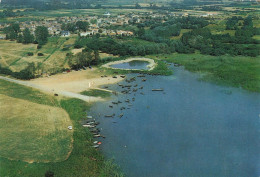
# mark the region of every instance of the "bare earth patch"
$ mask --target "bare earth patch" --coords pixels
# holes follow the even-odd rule
[[[99,73],[97,69],[93,68],[94,69],[90,69],[79,71],[73,71],[69,73],[64,74],[59,74],[48,77],[40,78],[29,81],[29,83],[34,83],[32,84],[37,85],[43,88],[50,89],[54,92],[64,92],[79,93],[86,90],[99,88],[101,85],[112,84],[122,81],[123,79],[119,77],[115,78],[109,77],[110,76],[101,78],[102,73]]]
[[[67,159],[72,149],[73,134],[73,130],[68,130],[68,126],[72,124],[68,114],[63,109],[30,102],[20,99],[10,97],[0,94],[0,122],[1,120],[0,129],[0,156],[10,159],[14,159],[29,162],[54,162],[63,161]]]

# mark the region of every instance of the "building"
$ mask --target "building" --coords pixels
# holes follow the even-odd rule
[[[70,32],[68,31],[61,31],[60,35],[61,33],[61,37],[69,37],[70,36]]]

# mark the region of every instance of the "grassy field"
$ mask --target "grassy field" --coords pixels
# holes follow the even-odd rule
[[[67,61],[66,53],[70,52],[74,48],[72,47],[77,37],[71,37],[68,39],[60,37],[51,37],[46,45],[44,45],[41,49],[37,49],[37,45],[33,44],[28,44],[26,45],[18,43],[14,41],[0,40],[0,62],[1,66],[9,68],[14,71],[19,71],[25,68],[30,62],[34,62],[35,64],[40,63],[42,71],[48,72],[52,72],[60,68],[66,67],[68,66]],[[29,57],[27,54],[28,52],[32,52],[34,55]],[[61,50],[67,46],[71,46],[65,51]],[[37,53],[43,53],[45,56],[38,56]]]
[[[171,54],[169,55],[159,55],[158,57],[154,56],[146,56],[152,58],[157,58],[165,60],[169,62],[178,63],[184,65],[185,69],[190,71],[203,73],[205,74],[203,80],[214,82],[214,83],[228,85],[236,87],[240,87],[247,90],[256,92],[260,92],[260,58],[249,57],[239,56],[234,57],[230,56],[210,56],[198,54]]]
[[[0,163],[0,176],[10,176],[14,177],[29,176],[37,177],[43,176],[47,170],[52,171],[57,177],[105,176],[122,176],[117,167],[110,161],[106,161],[99,151],[91,147],[93,144],[92,134],[78,122],[86,115],[85,111],[89,109],[91,105],[76,99],[58,100],[52,96],[46,95],[36,90],[5,81],[0,80],[0,101],[7,104],[1,104],[1,122],[5,122],[1,127],[0,140],[1,144]],[[68,150],[71,149],[71,135],[73,138],[73,148],[68,158]],[[67,130],[68,124],[73,125],[73,136],[71,131]],[[39,162],[29,163],[34,161],[38,158]],[[24,107],[19,113],[19,107]],[[8,137],[13,138],[8,140]],[[70,118],[68,121],[68,114]],[[66,138],[67,135],[70,139]]]
[[[66,159],[72,149],[72,134],[74,133],[66,128],[72,124],[68,115],[63,109],[55,107],[34,103],[24,100],[10,97],[4,95],[0,95],[0,103],[1,101],[0,110],[1,113],[0,118],[1,122],[0,129],[0,156],[10,159],[20,160],[28,162],[54,162],[67,160]]]
[[[91,90],[81,92],[82,95],[91,96],[99,97],[106,98],[111,96],[111,93],[107,91],[95,89],[91,89]]]
[[[108,11],[112,14],[110,15],[126,14],[132,12],[137,12],[135,13],[142,12],[149,12],[153,10],[141,9],[123,9],[125,10],[119,9],[80,9],[74,9],[70,10],[66,9],[62,9],[60,10],[55,10],[43,11],[39,11],[31,12],[26,15],[22,18],[38,18],[42,17],[49,18],[57,17],[70,16],[91,15],[102,15]]]

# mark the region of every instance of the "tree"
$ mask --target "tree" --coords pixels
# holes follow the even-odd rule
[[[8,33],[6,38],[11,40],[15,40],[17,37],[17,33],[15,33],[15,31],[11,28],[9,32],[10,33]]]
[[[49,36],[48,29],[46,27],[42,26],[37,26],[36,30],[35,31],[35,37],[37,42],[41,45],[45,44],[48,40],[48,34]]]
[[[136,3],[135,6],[136,9],[141,9],[141,7],[139,3]]]
[[[89,25],[89,23],[87,22],[81,21],[77,21],[76,24],[76,26],[79,30],[86,31]]]
[[[98,50],[94,50],[94,58],[92,62],[93,65],[97,65],[98,64],[100,59],[99,52]]]
[[[32,43],[34,40],[34,36],[31,34],[29,29],[27,27],[23,32],[23,43],[25,44]]]
[[[20,28],[19,24],[15,23],[11,25],[12,29],[16,32],[14,33],[19,33],[21,31]]]
[[[145,29],[144,28],[140,28],[137,33],[139,37],[143,36],[145,33]]]
[[[19,34],[17,38],[17,42],[20,43],[24,42],[23,41],[23,37],[22,34]]]
[[[50,171],[46,171],[45,176],[46,177],[54,177],[54,172]]]

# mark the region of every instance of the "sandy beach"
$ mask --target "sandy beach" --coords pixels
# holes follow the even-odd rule
[[[100,85],[113,84],[120,82],[124,79],[120,77],[114,78],[110,76],[104,77],[100,77],[103,75],[95,68],[91,69],[90,69],[79,71],[74,71],[67,73],[62,73],[55,75],[47,77],[40,78],[34,79],[28,82],[32,84],[42,88],[42,89],[51,90],[52,92],[77,94],[83,91],[91,89],[99,89]],[[93,99],[90,101],[97,101],[101,99],[99,99]]]
[[[153,59],[145,58],[129,58],[129,59],[117,61],[111,62],[108,63],[103,65],[102,67],[108,68],[112,68],[109,66],[116,64],[124,63],[136,60],[142,61],[146,61],[150,63],[149,64],[147,67],[150,69],[148,69],[149,71],[155,68],[156,64]],[[136,69],[123,69],[126,70],[138,70]]]

